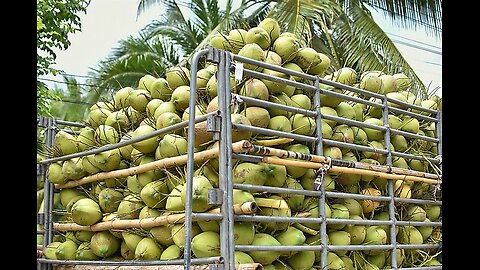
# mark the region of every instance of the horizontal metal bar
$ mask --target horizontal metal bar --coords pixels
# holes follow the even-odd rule
[[[385,107],[384,105],[380,103],[376,103],[371,101],[360,98],[329,90],[320,88],[319,91],[322,95],[323,94],[334,97],[340,98],[346,100],[364,104],[369,105],[373,107],[379,108],[383,108]]]
[[[352,125],[359,127],[362,127],[369,128],[382,131],[386,131],[388,127],[376,125],[350,119],[336,116],[324,114],[322,114],[322,119],[325,119],[334,121],[339,122],[343,124]]]
[[[355,194],[351,193],[335,192],[334,192],[329,191],[325,192],[326,196],[330,198],[342,198],[361,199],[367,200],[382,201],[390,201],[391,198],[386,196],[375,196],[369,195]]]
[[[72,154],[66,155],[59,157],[47,159],[40,161],[39,164],[43,164],[48,163],[59,161],[66,160],[87,155],[100,153],[105,151],[114,149],[118,148],[151,138],[156,136],[168,133],[188,126],[189,121],[187,120],[155,131],[150,133],[146,134],[113,144],[110,144],[102,146],[101,147]],[[198,116],[195,119],[195,123],[206,121],[209,116],[217,114],[217,111]]]
[[[401,198],[395,197],[394,200],[394,202],[399,203],[408,203],[415,204],[432,205],[442,205],[442,201],[427,200],[419,199],[413,199]]]
[[[288,222],[295,223],[319,223],[323,222],[324,218],[310,218],[290,217],[268,216],[257,215],[253,216],[249,215],[235,215],[234,218],[235,221],[239,221],[260,222],[273,222],[290,223]]]
[[[305,90],[312,91],[316,91],[316,88],[313,86],[291,80],[286,79],[259,72],[247,69],[244,69],[244,74],[247,76],[251,76],[260,79],[264,79],[278,83],[279,83],[291,86]]]
[[[76,127],[85,127],[86,125],[82,123],[68,121],[56,119],[54,119],[55,124],[71,126]]]
[[[343,84],[333,81],[322,78],[319,78],[319,82],[325,84],[338,88],[342,89],[361,94],[366,95],[372,97],[383,99],[384,97],[384,95],[372,92],[358,88],[351,86]]]
[[[326,218],[327,225],[328,224],[345,224],[364,225],[390,225],[394,223],[390,220],[365,220],[345,219],[340,219],[330,218]]]
[[[218,214],[204,213],[192,213],[192,218],[196,220],[222,220],[222,214]]]
[[[435,249],[440,247],[440,244],[398,244],[396,245],[397,249]]]
[[[400,105],[405,107],[422,111],[432,114],[435,114],[439,111],[421,107],[423,106],[420,106],[406,102],[391,98],[387,96],[387,101],[395,104]]]
[[[310,137],[308,136],[291,133],[274,130],[263,128],[252,126],[241,124],[232,123],[232,127],[239,130],[248,131],[262,134],[266,135],[283,137],[285,138],[289,138],[300,141],[308,142],[312,143],[317,141],[318,140],[314,137]]]
[[[233,60],[235,60],[249,64],[255,65],[261,67],[280,72],[305,79],[314,81],[316,80],[316,76],[300,72],[285,68],[281,66],[271,64],[264,62],[262,62],[245,57],[234,54],[233,55]]]
[[[321,196],[321,191],[305,190],[293,189],[289,188],[285,188],[266,186],[251,185],[245,184],[233,184],[233,188],[238,189],[250,191],[256,191],[273,193],[294,194],[309,196]]]
[[[56,260],[40,258],[36,260],[41,263],[52,264],[80,265],[86,265],[119,266],[136,266],[159,265],[184,265],[184,259],[168,260],[132,260],[114,261],[100,260],[96,261],[92,260]],[[223,261],[223,257],[209,257],[207,258],[201,258],[191,259],[191,264],[199,265],[201,264],[218,263]]]
[[[321,245],[309,245],[287,246],[266,246],[246,245],[235,245],[235,250],[247,252],[252,251],[305,251],[316,251],[323,250],[323,246]]]
[[[389,106],[388,108],[389,112],[393,112],[399,114],[407,115],[415,118],[419,120],[424,120],[433,122],[437,123],[439,119],[428,116],[423,115],[409,111],[394,107]]]
[[[242,161],[244,161],[257,163],[262,161],[262,157],[260,156],[251,155],[247,154],[240,154],[232,153],[232,159],[244,160]]]
[[[436,138],[430,137],[416,134],[395,129],[390,129],[390,131],[392,135],[395,134],[401,135],[405,137],[408,137],[422,140],[427,141],[438,143],[440,141]]]
[[[258,99],[250,97],[240,95],[236,95],[237,96],[243,101],[250,104],[265,107],[278,109],[288,111],[314,117],[318,116],[316,111],[308,110],[281,104],[273,102]],[[235,94],[232,94],[232,96],[235,96]]]
[[[399,226],[427,226],[438,227],[442,227],[442,222],[422,222],[404,221],[396,221],[396,225]]]
[[[434,164],[437,164],[441,162],[437,159],[414,155],[400,152],[393,151],[391,152],[392,156],[396,156],[408,159],[424,160],[426,159]]]
[[[37,230],[37,234],[43,234],[41,235],[45,234],[45,230]]]
[[[383,154],[389,154],[387,150],[370,147],[365,146],[356,144],[342,142],[329,139],[322,139],[322,142],[326,145],[341,147],[357,150],[362,151],[366,151],[378,153]]]
[[[389,250],[393,249],[393,245],[329,245],[328,244],[327,249],[331,251],[342,250],[352,251],[357,250]]]

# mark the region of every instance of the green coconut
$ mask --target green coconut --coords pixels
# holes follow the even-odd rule
[[[115,170],[119,167],[121,160],[121,155],[118,149],[110,149],[112,150],[108,150],[98,153],[94,154],[94,163],[96,167],[103,171],[110,171]]]
[[[290,85],[285,84],[280,82],[273,81],[268,79],[261,79],[261,80],[265,85],[268,89],[268,90],[271,95],[275,95],[279,94],[284,93],[289,97],[293,95],[295,91],[295,87]],[[280,78],[287,80],[293,80],[293,76],[281,72],[268,69],[263,69],[262,73],[268,75]]]
[[[106,125],[114,127],[117,131],[123,131],[128,129],[130,125],[130,123],[127,115],[124,110],[118,110],[120,111],[115,111],[108,115],[108,116],[105,121],[105,125]]]
[[[305,198],[305,195],[297,194],[291,194],[285,193],[287,194],[282,194],[280,195],[284,198],[288,205],[291,211],[296,212],[303,208],[303,202]],[[292,178],[287,178],[287,179],[283,187],[286,188],[292,189],[303,190],[303,186],[296,180]]]
[[[333,146],[325,146],[323,150],[323,155],[329,157],[333,159],[343,159],[343,155],[342,151],[339,147]],[[332,175],[336,175],[338,173],[335,173],[335,174],[331,172]]]
[[[269,33],[263,28],[259,27],[253,27],[247,31],[245,38],[246,38],[246,43],[249,44],[254,43],[258,44],[264,51],[270,47],[271,41]]]
[[[169,246],[164,250],[163,251],[160,256],[160,260],[171,260],[178,259],[182,257],[183,253],[180,247],[174,244]]]
[[[171,95],[173,90],[170,87],[167,80],[164,78],[154,78],[154,79],[151,83],[149,89],[147,89],[151,94],[151,98],[154,99],[158,99],[164,101],[168,100],[169,99]]]
[[[278,94],[269,96],[269,101],[275,103],[290,106],[296,106],[288,95],[282,92]],[[285,110],[268,107],[267,109],[269,112],[271,117],[280,116],[291,117],[292,113]]]
[[[277,195],[272,195],[266,198],[269,202],[275,205],[274,207],[267,205],[259,206],[259,213],[265,216],[271,216],[290,217],[292,213],[285,200],[281,197]],[[261,222],[259,228],[261,232],[265,232],[272,233],[276,231],[280,231],[284,230],[288,227],[288,223],[265,222]],[[261,205],[260,198],[256,198],[257,205]]]
[[[80,151],[84,151],[93,148],[95,145],[95,138],[94,140],[95,133],[95,129],[92,128],[87,126],[80,129],[80,133],[78,134],[76,138],[78,149]]]
[[[349,67],[343,67],[334,72],[333,75],[332,80],[340,83],[343,84],[352,86],[356,81],[357,79],[357,72],[353,69]]]
[[[424,266],[428,267],[429,266],[442,266],[442,263],[435,258],[431,258],[430,260],[423,265]]]
[[[267,127],[269,129],[285,132],[292,132],[292,126],[290,120],[286,117],[282,115],[278,115],[278,116],[271,117]]]
[[[380,269],[383,267],[384,267],[386,260],[386,254],[387,253],[383,252],[375,255],[370,255],[366,257],[368,264],[367,262],[368,267],[370,267],[374,269]]]
[[[361,204],[355,199],[351,198],[343,198],[345,199],[341,199],[339,202],[346,207],[347,207],[350,216],[362,216],[363,211],[362,208]]]
[[[291,256],[287,259],[289,265],[292,269],[297,270],[307,270],[311,269],[315,262],[315,251],[311,250],[307,250],[303,251],[300,251]]]
[[[122,193],[112,188],[104,188],[99,194],[98,199],[98,203],[103,213],[111,213],[116,211],[121,201],[124,197]]]
[[[265,63],[266,63],[274,65],[281,66],[282,64],[282,60],[280,56],[276,53],[273,51],[266,50],[265,52],[264,50],[265,56]]]
[[[175,245],[179,246],[180,248],[184,248],[185,242],[185,224],[176,224],[170,227],[172,239]],[[191,233],[192,241],[194,237],[202,232],[201,228],[196,223],[192,223],[191,229]]]
[[[154,116],[155,121],[157,121],[160,115],[161,115],[167,112],[174,113],[178,115],[177,112],[176,108],[174,103],[170,101],[165,101],[158,105],[159,106],[155,109]]]
[[[144,237],[143,239],[139,241],[135,249],[135,259],[140,260],[159,260],[162,252],[163,251],[162,247],[155,242],[155,240],[149,237]]]
[[[263,265],[267,265],[271,263],[280,257],[281,253],[277,251],[250,251],[246,252],[251,256],[254,261]],[[256,233],[253,241],[250,245],[257,246],[257,245],[264,246],[281,246],[281,243],[271,235],[264,233]]]
[[[427,171],[428,164],[426,161],[420,160],[412,159],[408,161],[408,165],[411,169],[416,171],[425,172]]]
[[[336,254],[333,252],[328,252],[327,255],[327,269],[332,270],[344,270],[345,268],[345,264],[341,258]]]
[[[98,260],[101,258],[100,257],[94,254],[90,247],[90,242],[82,242],[78,247],[75,253],[75,260]]]
[[[141,188],[145,187],[148,184],[165,176],[162,170],[158,169],[153,169],[136,175],[137,181]],[[154,157],[150,154],[148,155],[143,155],[140,159],[140,161],[138,165],[144,165],[149,163],[155,161],[155,157]]]
[[[94,254],[99,257],[104,258],[109,257],[116,253],[119,249],[121,244],[121,240],[108,231],[99,231],[94,234],[91,239],[90,243],[90,247]]]
[[[400,91],[404,91],[410,88],[412,82],[411,81],[409,77],[402,73],[397,73],[392,75],[396,80],[397,90]]]
[[[148,90],[140,89],[135,89],[130,92],[128,98],[128,104],[134,109],[140,112],[144,112],[146,111],[146,107],[148,103],[152,98],[150,93]]]
[[[268,125],[270,121],[270,115],[267,109],[259,107],[250,107],[246,108],[244,113],[246,118],[249,120],[252,126],[258,126],[256,127],[266,128]]]
[[[65,189],[61,189],[59,193],[59,197],[61,204],[64,208],[67,206],[71,199],[72,199],[78,196],[86,196],[82,192],[74,188],[63,188]]]
[[[432,221],[436,221],[440,216],[441,211],[442,207],[439,205],[424,205],[423,208],[425,210],[427,218]]]
[[[145,185],[140,192],[140,196],[145,204],[146,205],[152,208],[158,208],[160,209],[165,207],[166,203],[166,199],[169,192],[168,186],[165,181],[160,180],[156,180]]]
[[[120,248],[120,252],[122,257],[126,260],[133,260],[135,257],[134,250],[129,249],[125,241],[122,241]]]
[[[324,106],[323,105],[320,109],[322,115],[328,115],[338,117],[338,114],[336,110],[330,107]],[[322,121],[324,121],[333,129],[337,123],[336,121],[328,119],[322,119]]]
[[[428,239],[431,236],[433,232],[433,226],[416,226],[417,229],[421,234],[424,241]],[[432,222],[427,218],[423,221],[426,222]]]
[[[265,166],[255,163],[245,162],[239,164],[234,168],[233,173],[233,182],[239,184],[262,185],[264,185],[267,179],[267,174]]]
[[[369,141],[374,141],[383,140],[384,138],[384,136],[383,131],[371,128],[366,127],[362,127],[363,130],[366,134]],[[374,117],[364,120],[364,123],[372,125],[383,126],[383,121],[377,118],[372,118]]]
[[[207,178],[203,176],[194,176],[192,182],[193,180],[192,187],[193,192],[192,195],[192,212],[204,212],[211,208],[211,205],[208,204],[208,189],[214,188],[213,187]],[[181,190],[181,199],[184,204],[186,204],[186,189]]]
[[[66,240],[66,241],[58,245],[55,250],[55,258],[59,260],[75,260],[75,254],[77,250],[78,246],[75,242],[70,240]]]
[[[304,72],[310,74],[315,74],[319,71],[317,66],[321,65],[322,60],[316,50],[312,48],[309,47],[305,47],[298,50],[294,59],[293,60],[297,65],[301,67]]]
[[[366,235],[363,244],[368,245],[385,245],[387,242],[388,237],[386,231],[379,226],[375,226],[371,225],[373,226],[368,226],[367,229]],[[367,255],[377,255],[383,252],[383,250],[363,250],[363,252]]]
[[[136,248],[138,244],[143,238],[144,237],[140,235],[135,233],[130,232],[126,230],[121,233],[123,240],[130,251],[131,250],[135,251]]]
[[[139,194],[141,190],[143,187],[140,183],[137,177],[137,175],[132,175],[134,176],[128,176],[127,179],[126,183],[127,189],[124,193],[125,194]]]
[[[56,163],[52,163],[48,166],[47,173],[47,178],[50,183],[57,184],[62,184],[67,182],[68,181],[68,177],[67,179],[62,172],[62,169],[63,167],[61,162],[54,162]]]
[[[160,141],[158,145],[160,153],[160,154],[163,158],[168,157],[173,157],[183,155],[187,153],[187,148],[188,144],[187,140],[183,137],[179,135],[173,134],[166,134]]]
[[[179,111],[183,112],[189,105],[190,91],[190,87],[187,85],[183,85],[176,88],[175,88],[171,95],[170,102],[174,102],[176,110]]]
[[[159,243],[163,246],[167,246],[175,244],[174,243],[171,233],[171,229],[169,225],[160,225],[162,226],[157,226],[150,229],[149,231],[153,238]]]
[[[258,27],[262,28],[267,32],[269,36],[271,41],[274,42],[280,35],[281,29],[278,22],[275,19],[266,17],[268,18],[263,19],[258,25]]]
[[[170,211],[184,211],[185,209],[184,205],[181,198],[181,191],[185,189],[185,185],[176,185],[171,191],[167,199],[165,208]]]
[[[236,142],[242,140],[248,140],[252,136],[252,132],[243,130],[233,129],[232,132],[232,142]],[[235,113],[231,115],[231,122],[234,124],[239,124],[251,126],[252,125],[246,116],[245,116],[241,114]]]
[[[130,194],[126,196],[125,196],[123,200],[119,204],[117,212],[118,216],[122,219],[137,219],[142,208],[145,206],[143,202],[138,196],[139,195]]]
[[[235,251],[234,254],[234,263],[237,264],[246,264],[255,263],[252,257],[246,253],[241,251]]]
[[[233,204],[242,204],[246,202],[254,202],[255,200],[253,196],[250,192],[238,189],[233,189]]]
[[[397,241],[402,244],[411,244],[415,245],[422,244],[424,240],[423,239],[422,235],[418,229],[416,227],[412,226],[404,226],[400,228],[397,237]]]
[[[355,268],[354,263],[352,259],[346,255],[342,255],[344,256],[339,256],[339,257],[343,262],[345,266],[345,269],[343,270],[355,270]]]
[[[55,253],[59,245],[60,245],[64,242],[54,241],[49,244],[44,248],[43,253],[45,258],[48,259],[56,260],[57,258]]]
[[[369,73],[363,73],[360,80],[360,87],[361,89],[376,93],[383,94],[384,92],[384,87],[383,82],[381,78],[375,74]]]
[[[307,197],[304,202],[304,207],[303,211],[306,212],[310,213],[309,217],[314,218],[318,218],[319,216],[319,205],[318,198],[312,197]],[[317,223],[300,223],[303,225],[311,229],[318,230],[320,229],[320,225]],[[325,218],[330,218],[332,213],[330,207],[326,202],[325,207]]]
[[[337,97],[333,96],[330,94],[320,94],[320,103],[322,106],[326,106],[332,108],[334,108],[340,104],[343,100],[342,98]],[[339,88],[336,88],[332,86],[324,84],[319,84],[320,89],[341,94],[343,94],[343,90]],[[326,79],[330,79],[327,76],[323,77]]]
[[[419,122],[416,118],[404,116],[402,125],[400,126],[400,130],[407,132],[413,133],[417,134],[419,132],[420,126]]]
[[[229,33],[227,37],[228,43],[227,45],[228,49],[232,51],[233,53],[238,54],[239,50],[246,44],[246,37],[247,31],[243,29],[237,28],[238,29],[233,29],[229,31]],[[221,40],[219,37],[219,41]]]
[[[296,63],[292,62],[285,63],[282,67],[298,72],[303,73],[303,71]],[[293,79],[298,82],[302,82],[305,80],[300,77],[296,76],[293,76]]]
[[[397,151],[402,152],[404,152],[408,147],[408,143],[406,139],[403,135],[397,134],[395,134],[391,136],[391,143]]]
[[[244,46],[243,46],[238,53],[239,56],[245,57],[262,62],[266,61],[265,60],[265,55],[263,50],[262,47],[255,43],[251,43]],[[255,65],[245,63],[244,66],[247,69],[261,71],[264,69]],[[254,33],[253,30],[252,33]],[[283,56],[282,59],[284,59]],[[268,33],[267,36],[268,38]],[[248,39],[247,42],[248,43]]]
[[[96,128],[99,126],[104,124],[106,119],[112,112],[112,111],[106,109],[100,108],[96,109],[95,109],[89,112],[88,116],[87,121],[92,128]]]
[[[407,210],[404,217],[404,220],[410,221],[423,222],[426,218],[426,212],[421,206],[417,205],[409,205],[406,210]]]
[[[354,120],[360,121],[364,121],[364,112],[366,109],[366,104],[356,103],[352,106],[355,112],[355,118]]]
[[[348,143],[353,143],[355,138],[354,133],[352,128],[345,124],[341,124],[334,127],[332,131],[333,132],[332,137],[331,139],[337,141]]]
[[[327,120],[323,119],[321,120],[321,124],[322,138],[325,139],[331,139],[331,138],[333,135],[333,130],[331,126],[327,123]]]
[[[310,110],[312,106],[312,104],[311,100],[307,95],[303,94],[296,94],[290,97],[292,102],[295,106],[295,107],[300,108],[307,110]]]
[[[171,89],[175,89],[180,86],[188,86],[190,83],[190,71],[187,67],[174,66],[166,71],[165,76],[166,79]]]
[[[68,179],[71,180],[77,180],[87,175],[87,171],[83,169],[82,163],[82,159],[78,157],[63,161],[62,165],[62,169],[61,171],[63,176]]]
[[[384,94],[389,94],[387,93],[395,92],[398,90],[397,83],[397,78],[392,75],[386,74],[382,74],[384,75],[379,76],[382,81],[384,91]]]
[[[119,142],[120,138],[118,132],[114,127],[106,125],[99,125],[95,130],[95,137],[94,135],[95,142],[101,145],[113,144]]]
[[[352,105],[344,101],[340,102],[335,108],[335,112],[336,111],[338,116],[341,117],[349,119],[355,120],[356,116],[356,113]]]
[[[128,102],[128,97],[130,93],[130,92],[134,90],[132,87],[124,87],[115,92],[113,103],[115,110],[119,110],[127,107],[131,105]]]
[[[292,226],[288,226],[288,228],[274,237],[284,246],[296,245],[296,246],[305,244],[306,238],[303,232],[297,228]],[[287,251],[281,253],[281,256],[291,256],[296,253],[298,252],[295,251]]]
[[[206,86],[211,77],[216,73],[210,70],[211,69],[204,68],[197,71],[196,82],[196,90],[198,93],[203,95],[206,89]]]
[[[215,33],[209,41],[209,44],[211,47],[223,50],[227,50],[227,51],[231,49],[230,42],[228,39],[228,37],[220,33]]]
[[[165,128],[172,125],[182,122],[182,120],[178,114],[173,112],[165,112],[161,114],[160,114],[157,119],[156,122],[156,129],[160,129]],[[158,136],[160,137],[164,136],[162,135]]]
[[[135,109],[131,106],[128,106],[128,107],[124,109],[126,113],[130,123],[130,126],[134,128],[134,127],[138,127],[140,124],[145,118],[145,114]]]
[[[353,126],[352,125],[351,129],[353,132],[354,137],[353,142],[354,144],[363,145],[367,145],[368,143],[368,137],[364,130],[360,128]]]
[[[314,183],[316,179],[316,173],[314,169],[308,169],[306,173],[301,177],[300,178],[300,183],[305,190],[316,190],[314,186]],[[335,182],[332,177],[328,174],[326,174],[323,179],[323,182],[325,187],[325,191],[331,191],[335,189]]]
[[[91,239],[94,233],[95,232],[89,231],[75,231],[74,234],[75,238],[82,242],[89,242]]]
[[[75,153],[79,151],[79,147],[75,136],[66,132],[67,131],[59,130],[55,135],[53,145],[54,148],[59,150],[59,151],[61,155],[65,155]]]
[[[315,133],[316,125],[314,117],[310,117],[302,114],[295,114],[290,120],[291,125],[293,133],[307,136],[311,136]]]
[[[153,153],[156,149],[157,148],[159,143],[158,138],[155,136],[148,139],[133,143],[132,145],[134,149],[136,149],[142,153],[144,154]],[[148,125],[142,125],[138,127],[137,127],[132,134],[132,138],[134,138],[148,134],[155,131],[156,129]]]
[[[300,45],[298,40],[295,35],[280,35],[273,43],[272,49],[283,59],[284,63],[287,63],[294,59],[296,55],[298,50],[300,49]]]
[[[192,238],[191,247],[194,254],[196,258],[210,257],[219,256],[220,254],[220,236],[217,232],[207,231],[208,232],[203,232],[199,234]]]
[[[350,245],[351,243],[351,236],[349,232],[341,230],[337,231],[330,231],[328,234],[328,240],[331,245]],[[346,255],[347,251],[345,250],[335,250],[333,252],[340,256],[345,255]]]
[[[402,125],[403,122],[402,119],[394,115],[390,114],[388,116],[388,121],[390,128],[395,129],[400,129]],[[383,117],[382,117],[379,119],[383,122],[384,121]]]
[[[277,187],[282,187],[287,179],[287,171],[285,166],[284,165],[280,165],[264,163],[258,163],[258,164],[263,166],[264,167],[264,171],[266,175],[266,179],[263,185]]]
[[[297,167],[291,166],[286,166],[288,175],[289,175],[293,178],[297,178],[301,177],[307,172],[308,168]],[[303,144],[293,144],[286,147],[284,150],[297,152],[305,154],[310,154],[310,150],[309,147]]]
[[[239,94],[245,96],[263,100],[268,100],[269,98],[269,90],[263,81],[255,78],[251,78],[246,81],[241,89]]]
[[[347,224],[344,228],[343,230],[349,233],[351,238],[350,239],[350,244],[355,245],[359,245],[363,243],[365,239],[366,235],[366,227],[365,225],[361,225]],[[364,214],[359,215],[351,214],[350,214],[349,218],[355,220],[362,220],[364,219],[360,216]]]
[[[337,203],[330,205],[331,213],[331,218],[336,219],[349,219],[349,209],[345,206],[341,204]],[[333,230],[339,230],[343,229],[346,225],[347,224],[337,224],[329,223],[331,224],[327,224],[327,227]]]
[[[93,200],[89,198],[83,198],[74,203],[71,210],[71,215],[74,222],[80,225],[87,226],[93,225],[102,219],[102,212],[99,205]]]
[[[197,221],[198,226],[200,227],[203,232],[208,231],[210,231],[220,233],[220,225],[218,221],[214,220],[203,220],[201,221]]]

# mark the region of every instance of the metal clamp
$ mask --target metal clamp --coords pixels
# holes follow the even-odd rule
[[[207,118],[207,132],[212,132],[213,134],[213,141],[218,141],[220,138],[221,121],[221,117],[217,114],[213,115],[212,115]]]
[[[217,188],[211,188],[209,189],[208,190],[208,194],[207,198],[209,206],[210,205],[221,205],[223,202],[223,192],[221,189]]]
[[[220,50],[216,48],[209,46],[208,47],[208,52],[206,56],[206,60],[209,62],[211,62],[217,64],[220,62]]]

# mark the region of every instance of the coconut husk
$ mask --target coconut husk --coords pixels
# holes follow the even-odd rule
[[[68,181],[67,183],[54,185],[57,189],[70,188],[93,182],[95,182],[111,178],[120,178],[135,175],[156,169],[175,167],[181,166],[186,164],[188,160],[188,154],[166,158],[141,165],[124,169],[106,172],[102,172],[81,178],[81,179],[73,181]],[[199,162],[209,159],[213,159],[219,157],[219,148],[217,147],[211,149],[195,153],[194,154],[194,161]],[[232,144],[232,151],[236,152],[236,153],[244,151],[250,144],[248,141],[242,140]]]
[[[117,219],[109,221],[100,222],[90,226],[84,226],[73,223],[54,223],[53,228],[60,231],[101,231],[114,229],[118,229],[141,228],[146,229],[168,224],[176,224],[185,222],[185,213],[181,213],[177,214],[172,214],[150,218],[136,219],[131,219],[125,220]],[[256,212],[257,206],[256,202],[246,202],[241,204],[237,204],[232,207],[235,214],[251,214]],[[220,208],[216,208],[206,213],[216,214],[220,212]],[[194,217],[192,221],[197,221]]]
[[[185,266],[181,265],[173,265],[151,266],[108,266],[86,265],[53,265],[53,270],[183,270]],[[239,264],[235,265],[235,270],[262,270],[263,266],[258,263],[250,263],[248,264]],[[193,265],[189,268],[192,270],[208,270],[210,266],[206,265]]]

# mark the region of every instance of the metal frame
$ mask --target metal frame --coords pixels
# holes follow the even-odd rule
[[[393,180],[388,180],[388,196],[374,196],[326,191],[323,182],[318,191],[238,184],[232,182],[232,159],[248,160],[252,162],[258,161],[257,157],[252,155],[236,154],[232,152],[232,129],[245,130],[268,135],[273,135],[313,143],[315,155],[323,155],[323,145],[330,145],[365,151],[373,151],[388,155],[386,165],[391,166],[393,156],[424,160],[424,157],[395,152],[389,149],[390,135],[395,134],[437,143],[438,155],[442,154],[441,112],[427,109],[392,99],[382,95],[327,80],[320,77],[302,73],[239,56],[228,52],[210,47],[195,54],[191,63],[190,89],[196,89],[196,79],[200,58],[205,57],[209,61],[217,64],[218,96],[219,111],[198,118],[190,117],[189,120],[148,134],[115,144],[107,145],[98,148],[60,157],[48,159],[40,162],[41,171],[45,172],[51,162],[89,155],[124,146],[181,128],[188,127],[188,160],[187,164],[185,222],[186,230],[185,237],[184,258],[170,261],[131,261],[115,262],[69,261],[38,259],[40,270],[50,270],[54,263],[104,265],[183,265],[186,270],[196,264],[210,264],[210,268],[235,269],[234,258],[234,251],[270,250],[280,251],[321,250],[321,269],[327,269],[327,251],[342,250],[371,250],[375,249],[391,251],[390,262],[392,269],[410,269],[397,267],[396,249],[413,249],[438,248],[440,244],[402,245],[397,243],[395,229],[399,226],[409,225],[420,226],[442,226],[442,222],[415,222],[397,221],[395,217],[395,203],[408,203],[442,205],[442,201],[417,199],[404,199],[395,197]],[[221,241],[220,256],[197,259],[191,257],[191,238],[192,218],[203,213],[192,213],[192,191],[194,167],[194,154],[195,124],[212,118],[217,116],[220,120],[219,145],[219,190],[223,198],[220,214],[204,216],[220,221],[220,237]],[[229,72],[240,62],[251,64],[301,78],[310,81],[312,85],[272,76],[253,70],[243,69],[243,75],[282,83],[313,92],[314,105],[312,110],[306,110],[243,96],[231,92]],[[234,244],[233,229],[234,221],[320,223],[320,244],[307,246],[247,246]],[[319,214],[318,218],[237,215],[233,213],[233,189],[279,193],[299,194],[318,197]],[[249,104],[271,107],[315,117],[316,129],[314,137],[231,123],[230,114],[230,104],[232,97]],[[327,224],[390,225],[390,241],[385,245],[356,245],[342,246],[330,245],[326,242]],[[327,198],[343,198],[366,199],[388,202],[389,220],[352,220],[325,218],[325,206]],[[329,140],[322,137],[321,122],[323,118],[360,127],[368,127],[384,132],[385,149],[377,149],[370,147]],[[321,114],[320,94],[328,95],[381,108],[384,121],[382,127],[344,118]],[[407,114],[418,119],[436,122],[436,139],[389,128],[388,111]],[[49,183],[44,173],[45,188],[44,195],[45,215],[37,220],[43,221],[44,247],[51,243],[54,231],[52,225],[54,184]],[[83,126],[82,124],[40,117],[37,124],[47,129],[46,144],[52,146],[57,125]],[[344,94],[338,93],[320,88],[321,84],[331,86],[382,100],[381,104]],[[189,115],[195,115],[196,91],[190,91]],[[433,114],[434,118],[407,110],[412,109]],[[440,160],[436,158],[428,158],[430,162],[441,166]],[[405,106],[406,110],[393,107],[389,103]],[[442,269],[442,267],[423,267],[418,269]]]

